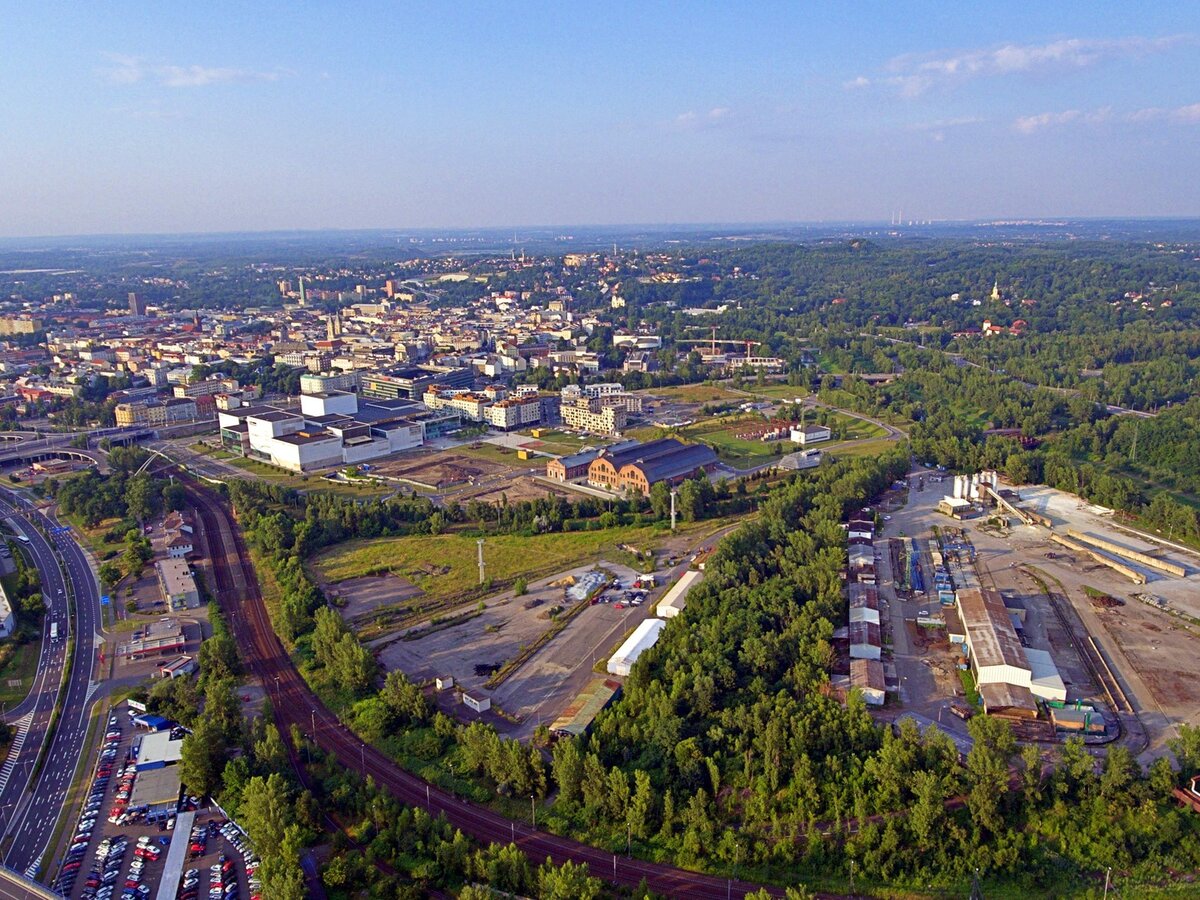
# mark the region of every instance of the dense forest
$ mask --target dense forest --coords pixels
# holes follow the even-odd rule
[[[308,516],[302,507],[333,500],[278,496],[254,485],[232,485],[232,495],[251,537],[275,572],[283,605],[295,594],[303,620],[275,619],[310,682],[359,733],[407,765],[479,801],[504,804],[532,793],[544,803],[546,827],[615,849],[629,843],[638,854],[704,869],[778,881],[843,886],[853,869],[866,884],[960,886],[976,869],[992,879],[1062,895],[1111,865],[1132,883],[1153,884],[1167,866],[1186,871],[1200,866],[1200,844],[1193,821],[1164,799],[1178,776],[1164,760],[1144,773],[1124,749],[1113,749],[1099,770],[1076,740],[1047,755],[1018,750],[1006,724],[981,716],[970,724],[976,747],[965,759],[941,732],[876,726],[855,693],[842,704],[829,688],[833,623],[843,618],[844,519],[908,469],[903,447],[879,459],[832,463],[792,477],[760,504],[758,518],[720,543],[683,616],[671,621],[657,646],[636,664],[621,700],[597,720],[590,737],[556,742],[549,753],[516,745],[485,725],[458,726],[430,707],[418,688],[396,672],[381,681],[374,661],[310,582],[294,552]],[[363,504],[361,514],[339,509],[338,539],[377,529],[378,502]],[[267,536],[280,501],[294,505],[297,526],[274,547]],[[1185,770],[1200,764],[1200,733],[1187,728],[1174,749]],[[364,885],[371,871],[358,863],[331,876]],[[387,829],[371,829],[386,848],[396,840]]]

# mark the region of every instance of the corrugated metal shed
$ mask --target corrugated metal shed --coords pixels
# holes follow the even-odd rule
[[[553,734],[564,736],[579,736],[586,732],[597,715],[607,707],[621,690],[620,683],[609,679],[598,678],[590,682],[551,725],[550,729]]]

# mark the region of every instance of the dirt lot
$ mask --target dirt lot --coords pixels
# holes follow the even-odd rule
[[[454,498],[460,502],[474,499],[486,502],[500,502],[503,496],[511,503],[534,500],[554,496],[569,498],[577,495],[566,489],[549,485],[527,475],[523,475],[494,486],[484,486],[477,489],[473,488],[454,494]]]
[[[570,607],[562,587],[551,587],[551,583],[567,575],[580,576],[594,567],[587,565],[531,583],[526,594],[516,596],[510,591],[487,598],[485,611],[477,614],[473,607],[462,612],[466,620],[439,630],[426,622],[419,627],[429,631],[414,640],[388,638],[379,658],[387,668],[397,668],[416,678],[426,679],[449,674],[464,688],[481,688],[494,670],[541,636],[552,624],[551,609]],[[575,629],[592,632],[599,624],[601,633],[608,630],[594,613],[613,612],[610,608],[589,607],[570,622],[556,641]],[[605,562],[603,570],[628,582],[636,574],[624,566]],[[499,694],[512,695],[511,685],[521,679],[513,676],[501,688]]]
[[[350,579],[323,587],[326,593],[342,602],[341,611],[346,621],[352,621],[364,615],[369,615],[378,609],[422,596],[424,592],[406,578],[391,574]]]
[[[489,460],[468,456],[452,451],[443,451],[417,458],[398,459],[386,461],[373,466],[371,471],[375,474],[403,479],[436,489],[441,489],[452,485],[506,475],[512,471],[513,467]]]

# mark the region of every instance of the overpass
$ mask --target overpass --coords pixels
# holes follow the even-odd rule
[[[59,895],[5,867],[0,867],[0,900],[56,900],[61,900]]]
[[[73,447],[38,444],[37,446],[29,445],[18,445],[14,448],[0,447],[0,469],[19,463],[30,463],[52,459],[65,459],[85,462],[96,466],[101,473],[107,473],[108,467],[106,456],[102,451],[85,450]]]

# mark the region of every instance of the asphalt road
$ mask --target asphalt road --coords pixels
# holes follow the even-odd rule
[[[97,633],[100,622],[99,588],[83,551],[68,532],[48,538],[28,524],[33,522],[49,533],[60,525],[55,519],[28,506],[25,501],[5,491],[4,500],[10,509],[20,509],[19,526],[30,539],[29,548],[43,579],[43,593],[51,607],[45,631],[51,621],[59,621],[60,641],[51,648],[50,666],[38,677],[42,687],[31,705],[32,723],[13,775],[0,797],[5,814],[3,833],[11,841],[4,858],[5,866],[33,878],[41,871],[51,835],[62,811],[77,763],[83,754],[93,687],[91,680],[96,655]],[[75,652],[65,691],[63,711],[42,770],[32,785],[27,784],[47,729],[61,677],[68,635],[75,638]],[[74,617],[68,625],[67,604],[74,601]],[[64,566],[60,569],[55,551],[60,555]],[[63,580],[64,571],[71,590]]]

